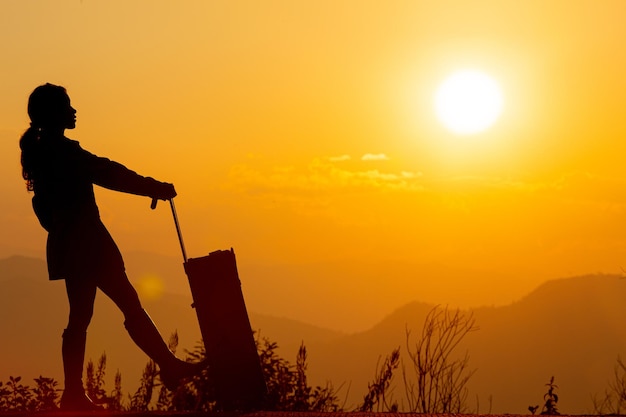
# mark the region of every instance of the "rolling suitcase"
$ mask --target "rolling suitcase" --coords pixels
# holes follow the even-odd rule
[[[261,409],[267,390],[244,300],[237,269],[235,255],[233,249],[215,251],[204,257],[188,259],[185,248],[173,200],[169,200],[184,260],[184,268],[189,281],[193,299],[193,306],[197,315],[209,365],[209,373],[214,381],[217,409],[224,411],[247,411]]]

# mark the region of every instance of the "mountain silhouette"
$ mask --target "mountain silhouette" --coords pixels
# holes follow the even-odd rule
[[[526,414],[530,405],[543,405],[543,396],[546,392],[545,384],[554,376],[560,398],[559,411],[574,414],[583,414],[592,412],[592,396],[602,394],[613,375],[613,367],[619,355],[626,356],[626,327],[622,324],[626,316],[626,281],[615,275],[590,275],[550,281],[542,285],[519,301],[505,307],[484,307],[471,310],[479,330],[468,334],[458,349],[459,355],[468,352],[470,357],[469,369],[477,369],[469,383],[468,408],[474,411],[500,413]],[[331,378],[335,386],[342,382],[350,384],[349,402],[358,403],[367,388],[367,381],[372,381],[377,361],[399,346],[408,371],[411,367],[406,359],[407,329],[415,336],[419,334],[426,316],[434,306],[424,303],[414,302],[399,308],[370,330],[309,347],[312,379]],[[395,399],[403,401],[402,371],[397,370],[396,379]]]
[[[584,414],[592,411],[592,395],[603,393],[613,375],[613,367],[619,355],[626,356],[626,328],[623,324],[626,313],[626,281],[615,275],[589,275],[548,281],[518,301],[505,306],[476,308],[465,312],[473,314],[479,330],[468,334],[459,348],[459,354],[470,353],[469,369],[477,369],[469,383],[468,408],[479,412],[526,414],[529,405],[542,405],[547,383],[554,375],[560,399],[559,410],[564,413]],[[405,357],[407,328],[415,336],[420,333],[425,317],[434,305],[413,301],[397,309],[366,331],[348,334],[321,328],[290,319],[250,313],[252,327],[280,345],[279,354],[294,364],[298,347],[303,341],[307,347],[309,362],[308,373],[310,385],[322,385],[331,380],[348,407],[356,405],[367,391],[367,382],[371,381],[378,361],[400,345],[406,371],[411,371]],[[9,376],[22,376],[27,383],[40,374],[61,380],[60,340],[67,313],[63,282],[48,282],[44,260],[18,256],[0,260],[0,336],[0,381],[7,381]],[[89,333],[87,356],[95,361],[105,350],[107,354],[107,389],[112,388],[112,379],[117,368],[122,372],[122,389],[134,393],[147,358],[132,342],[124,330],[122,315],[105,296],[96,299],[96,312]],[[177,330],[180,338],[179,355],[184,357],[184,349],[192,349],[201,337],[189,294],[168,292],[184,278],[184,274],[159,268],[158,262],[152,262],[146,270],[172,280],[161,297],[143,302],[165,337]],[[402,372],[398,370],[395,377],[394,398],[403,403]],[[164,276],[174,273],[180,274],[174,278]]]

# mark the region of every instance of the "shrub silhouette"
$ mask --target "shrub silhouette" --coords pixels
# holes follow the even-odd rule
[[[400,348],[398,347],[392,351],[390,355],[386,357],[380,369],[377,364],[374,381],[368,384],[368,393],[364,396],[363,404],[358,407],[356,411],[367,412],[378,411],[393,412],[398,412],[398,403],[393,401],[393,398],[389,398],[387,393],[390,389],[393,378],[393,374],[399,365],[400,355]]]
[[[548,387],[548,391],[544,395],[544,404],[541,411],[540,415],[559,415],[556,403],[557,404],[559,400],[558,394],[557,396],[556,391],[558,387],[554,382],[554,376],[552,376],[550,380],[546,385]],[[529,406],[528,409],[534,415],[539,408],[538,405],[534,406]]]
[[[307,360],[306,347],[302,343],[299,349],[295,366],[291,365],[288,361],[278,355],[276,351],[278,347],[277,343],[273,342],[266,338],[257,339],[257,347],[268,391],[266,409],[281,411],[316,411],[321,412],[338,411],[339,407],[337,394],[333,386],[329,383],[324,387],[317,386],[313,388],[308,385],[306,376]]]
[[[59,390],[57,387],[59,383],[52,378],[40,377],[34,379],[36,385],[33,389],[32,409],[39,411],[49,411],[57,409],[57,402],[59,398]]]
[[[479,329],[475,325],[475,321],[471,313],[467,314],[458,309],[452,312],[445,308],[435,307],[427,315],[421,334],[413,344],[410,330],[406,329],[406,344],[410,370],[403,364],[403,375],[409,411],[421,413],[450,413],[457,414],[465,411],[465,404],[468,393],[467,383],[476,370],[468,370],[469,356],[467,352],[460,359],[454,356],[456,349],[467,334]]]
[[[21,376],[16,377],[10,376],[4,391],[5,395],[3,403],[8,411],[34,411],[36,403],[33,402],[34,393],[28,386],[21,383]]]
[[[603,415],[607,414],[612,415],[623,415],[626,408],[626,366],[620,357],[618,355],[613,371],[613,379],[608,382],[608,386],[601,398],[597,394],[592,397],[593,411],[594,414]]]
[[[107,362],[106,353],[103,353],[98,361],[97,365],[96,367],[91,359],[88,362],[86,366],[86,377],[85,384],[87,395],[96,403],[101,404],[107,402],[108,397],[107,396],[104,388],[105,384],[106,362]]]

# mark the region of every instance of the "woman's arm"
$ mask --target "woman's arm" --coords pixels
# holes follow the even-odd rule
[[[121,164],[103,157],[99,157],[84,150],[86,163],[91,180],[95,184],[112,190],[155,198],[163,200],[171,199],[177,195],[173,184],[158,181],[150,177],[145,177],[140,175]]]

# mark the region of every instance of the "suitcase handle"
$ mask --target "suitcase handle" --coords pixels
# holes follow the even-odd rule
[[[182,234],[177,215],[173,199],[169,199],[171,209],[174,220],[181,249],[184,261],[185,265],[186,264],[188,259],[187,256],[183,240]]]
[[[188,259],[187,256],[183,240],[182,234],[177,215],[173,199],[169,199],[171,209],[174,220],[177,233],[182,253],[185,265]],[[157,205],[158,200],[155,198],[153,198],[151,204],[151,209],[155,209]]]

